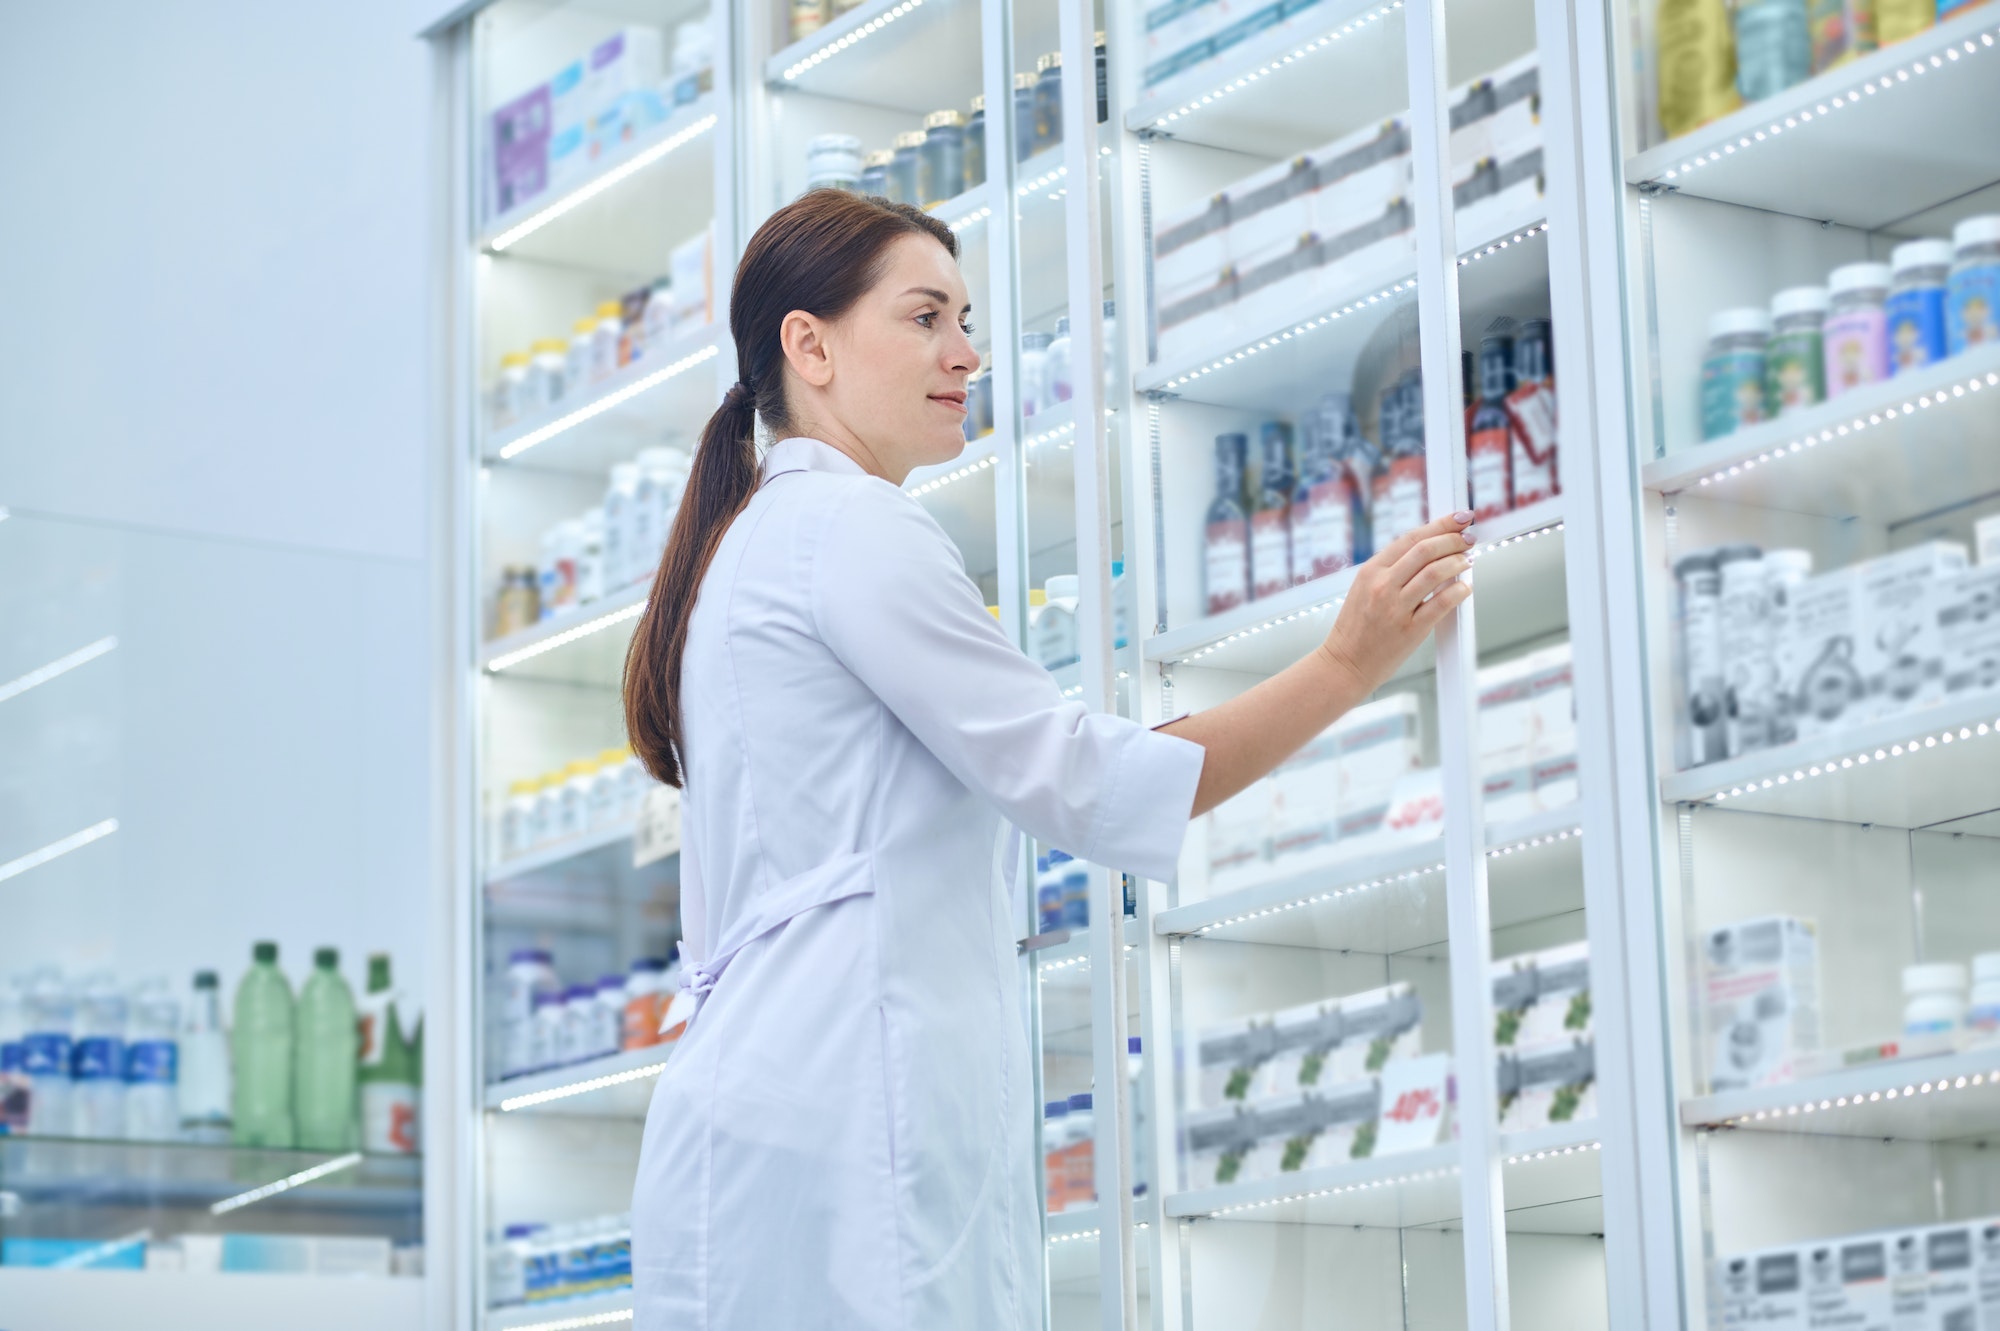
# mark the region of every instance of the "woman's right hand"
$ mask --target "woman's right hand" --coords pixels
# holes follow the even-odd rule
[[[1469,510],[1436,519],[1391,541],[1358,569],[1335,623],[1319,649],[1336,669],[1352,677],[1358,697],[1366,698],[1382,686],[1425,639],[1437,623],[1471,595],[1471,584],[1457,579],[1470,568],[1469,551],[1474,541]]]

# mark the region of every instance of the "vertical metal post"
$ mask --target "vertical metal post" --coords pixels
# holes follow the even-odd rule
[[[1017,274],[1018,239],[1016,134],[1011,79],[1013,40],[1011,0],[985,0],[981,7],[982,77],[986,107],[985,144],[989,214],[987,228],[989,310],[982,319],[992,331],[989,374],[995,408],[995,478],[997,581],[1002,626],[1011,640],[1025,645],[1027,624],[1025,460],[1017,386],[1019,310]]]
[[[1467,1325],[1478,1330],[1506,1331],[1510,1314],[1498,1124],[1490,962],[1491,931],[1484,848],[1484,821],[1473,708],[1477,663],[1474,605],[1467,601],[1436,631],[1437,708],[1446,815],[1444,842],[1457,1102],[1476,1111],[1459,1115]],[[1464,508],[1468,494],[1464,451],[1455,229],[1444,74],[1446,63],[1444,0],[1412,0],[1404,6],[1410,98],[1428,510],[1433,516]]]

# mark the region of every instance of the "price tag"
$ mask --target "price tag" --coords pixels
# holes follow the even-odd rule
[[[1435,1146],[1445,1122],[1451,1094],[1450,1080],[1451,1056],[1443,1052],[1411,1058],[1393,1059],[1386,1064],[1380,1076],[1380,1121],[1374,1155],[1385,1155]]]
[[[634,836],[634,867],[642,867],[666,858],[678,852],[681,845],[680,792],[672,786],[658,785],[649,790],[642,801]]]

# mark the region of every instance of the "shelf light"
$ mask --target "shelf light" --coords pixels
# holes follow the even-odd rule
[[[537,1322],[510,1327],[507,1331],[582,1331],[586,1328],[631,1322],[634,1318],[634,1311],[630,1308],[600,1313]]]
[[[63,656],[0,686],[0,702],[6,701],[114,650],[119,645],[115,636],[107,636]]]
[[[43,847],[0,865],[0,881],[4,881],[80,848],[117,831],[119,826],[117,818],[108,818],[100,822]]]
[[[906,488],[906,493],[914,497],[921,497],[995,466],[997,457],[990,453],[976,461],[914,486]]]
[[[1939,1078],[1906,1084],[1899,1090],[1894,1087],[1844,1096],[1805,1100],[1769,1109],[1750,1112],[1719,1120],[1714,1126],[1736,1127],[1752,1123],[1853,1107],[1901,1098],[1987,1086],[2000,1086],[2000,1067],[1990,1072]]]
[[[666,1068],[666,1060],[619,1072],[586,1079],[502,1100],[499,1106],[500,1112],[507,1113],[655,1076]]]
[[[1079,683],[1062,690],[1060,695],[1065,699],[1073,698],[1080,696],[1083,690],[1083,685]],[[1121,670],[1116,673],[1117,680],[1121,682],[1130,679],[1130,672]]]
[[[1024,198],[1036,192],[1048,189],[1057,181],[1066,176],[1067,166],[1059,165],[1039,176],[1017,186],[1017,196]]]
[[[1699,478],[1697,486],[1706,486],[1723,482],[1749,471],[1827,442],[1861,433],[1871,428],[1966,395],[1979,392],[1988,387],[2000,386],[2000,373],[1988,372],[1904,401],[1900,406],[1891,405],[1843,423],[1808,432],[1758,455],[1723,467]]]
[[[552,422],[514,440],[501,448],[498,455],[501,460],[510,460],[541,443],[620,405],[700,364],[717,356],[720,350],[718,342],[711,343],[620,389],[597,398]]]
[[[720,121],[717,115],[709,114],[638,153],[630,159],[495,237],[488,246],[490,252],[499,253],[541,228],[655,163],[717,125]]]
[[[1487,554],[1535,539],[1545,535],[1562,531],[1565,525],[1563,521],[1559,520],[1544,526],[1512,536],[1496,542],[1478,544],[1466,555],[1469,561],[1476,560]]]
[[[341,1155],[283,1178],[214,1203],[209,1209],[212,1215],[220,1216],[360,1164],[364,1158],[362,1152],[356,1151]]]
[[[1403,0],[1393,0],[1388,4],[1364,13],[1335,31],[1329,32],[1259,66],[1220,84],[1206,94],[1191,98],[1178,108],[1161,116],[1156,123],[1165,124],[1187,115],[1255,82],[1285,66],[1306,58],[1343,37],[1354,33],[1389,16],[1393,11],[1402,7]]]
[[[983,205],[946,224],[955,233],[960,232],[991,217],[992,210],[990,206]]]
[[[101,1262],[125,1250],[147,1244],[153,1237],[152,1229],[147,1227],[96,1244],[58,1259],[49,1264],[52,1269],[91,1269]]]
[[[1099,1238],[1101,1234],[1101,1229],[1093,1228],[1066,1234],[1053,1234],[1048,1236],[1047,1242],[1052,1246],[1058,1244],[1083,1240],[1093,1240]]]
[[[1717,803],[1833,773],[1888,760],[1955,742],[1987,736],[2000,726],[1999,718],[1991,724],[1983,722],[1943,730],[1902,743],[1860,750],[1836,759],[1795,769],[1789,774],[1783,773],[1723,789],[1719,787],[1705,797]]]
[[[1512,236],[1489,244],[1482,248],[1467,252],[1458,258],[1457,266],[1462,268],[1480,260],[1492,256],[1517,244],[1524,243],[1531,238],[1547,231],[1547,223],[1543,222],[1518,232]]]
[[[794,81],[801,75],[843,50],[872,35],[919,7],[924,0],[902,0],[883,13],[822,46],[785,69],[781,78],[788,82]]]
[[[1189,663],[1267,630],[1313,615],[1318,615],[1343,603],[1346,597],[1344,593],[1282,616],[1278,616],[1230,634],[1215,642],[1188,654],[1174,659],[1173,664]]]
[[[638,603],[596,618],[540,641],[496,657],[485,665],[489,672],[498,673],[533,658],[622,622],[637,618],[644,612],[647,602]]]
[[[1447,1178],[1460,1172],[1455,1164],[1434,1169],[1370,1181],[1335,1186],[1296,1193],[1266,1200],[1216,1207],[1208,1212],[1212,1217],[1319,1199],[1340,1195],[1364,1192]]]
[[[1795,129],[1817,117],[1824,118],[1836,111],[1859,104],[1865,96],[1872,96],[1908,82],[1912,74],[1921,75],[1944,66],[1946,60],[1957,61],[1964,54],[1971,55],[1994,46],[1996,29],[1947,47],[1940,53],[1916,60],[1876,79],[1872,78],[1786,117],[1781,121],[1774,119],[1764,129],[1739,136],[1734,143],[1724,143],[1718,151],[1698,152],[1662,173],[1662,179],[1671,181],[1753,145]]]
[[[1505,1157],[1504,1163],[1508,1165],[1517,1165],[1601,1150],[1601,1143],[1594,1141]]]

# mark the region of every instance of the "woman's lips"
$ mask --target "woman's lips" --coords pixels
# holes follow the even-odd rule
[[[960,414],[965,414],[967,410],[966,403],[966,394],[961,391],[951,393],[930,395],[930,400],[947,406]]]

